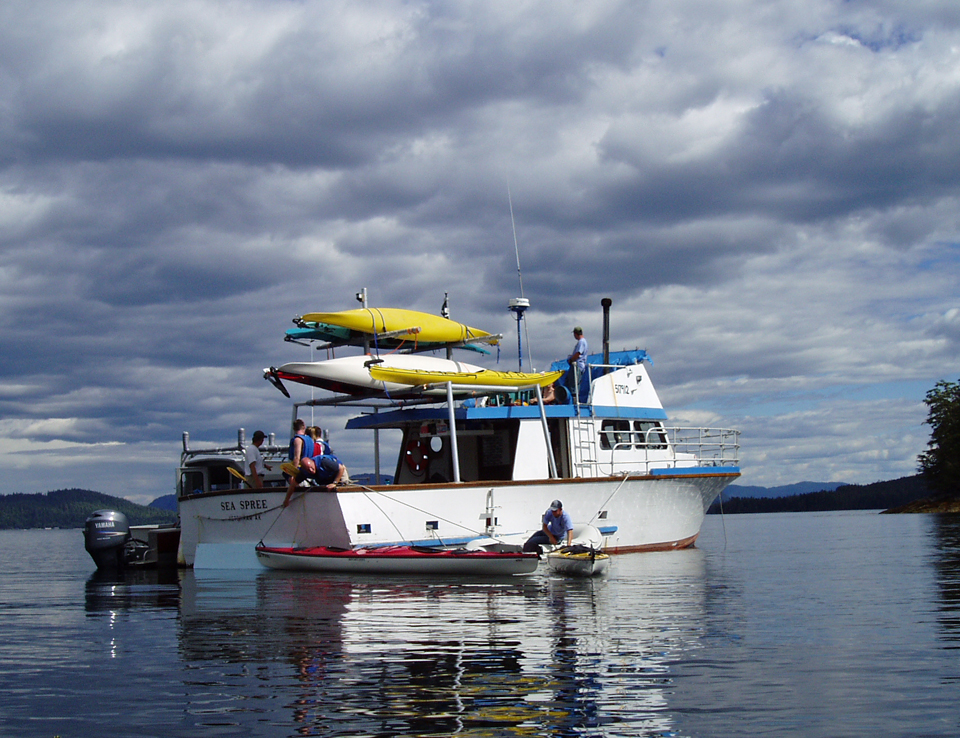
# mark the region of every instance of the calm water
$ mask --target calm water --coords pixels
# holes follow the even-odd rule
[[[709,517],[696,550],[615,557],[609,577],[591,581],[567,580],[545,575],[494,581],[373,581],[278,572],[133,574],[118,582],[98,579],[78,531],[0,531],[0,735],[7,736],[605,736],[959,736],[960,726],[960,517],[880,516],[869,512]]]

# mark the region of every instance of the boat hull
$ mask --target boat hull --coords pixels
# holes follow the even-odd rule
[[[569,553],[562,551],[548,553],[545,558],[548,567],[551,571],[568,576],[583,577],[590,577],[600,575],[606,572],[610,565],[610,555],[599,552],[577,553]]]
[[[260,542],[273,547],[328,546],[342,548],[394,544],[423,545],[461,545],[484,536],[520,543],[534,531],[549,501],[560,498],[575,522],[591,523],[603,533],[602,549],[608,554],[686,548],[696,541],[707,507],[739,473],[716,471],[639,476],[575,479],[338,487],[334,492],[308,487],[294,496],[288,508],[281,507],[286,489],[228,490],[180,497],[181,537],[180,563],[189,566],[220,568],[259,568],[253,546]],[[209,556],[218,549],[223,555]]]
[[[511,553],[476,550],[438,550],[420,549],[404,546],[344,550],[325,547],[301,548],[256,546],[256,554],[261,564],[272,569],[360,574],[508,576],[533,573],[540,561],[536,554],[517,552]]]

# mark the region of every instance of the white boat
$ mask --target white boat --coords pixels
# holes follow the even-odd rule
[[[402,400],[388,393],[361,397],[342,395],[294,404],[294,418],[304,406],[334,404],[358,409],[345,425],[350,432],[371,432],[373,447],[379,448],[379,429],[399,429],[403,439],[394,453],[393,484],[341,485],[333,491],[302,487],[285,510],[281,505],[285,492],[276,462],[262,489],[246,489],[226,469],[242,467],[243,433],[234,447],[204,450],[190,448],[186,433],[178,483],[181,530],[180,563],[198,567],[259,567],[253,545],[351,548],[388,545],[461,546],[486,538],[516,542],[534,532],[550,500],[560,498],[569,514],[598,528],[604,553],[670,550],[691,546],[697,539],[706,510],[726,486],[739,477],[739,431],[727,429],[671,427],[645,366],[649,359],[644,351],[608,352],[590,356],[580,391],[563,404],[515,404],[517,397],[538,398],[539,388],[457,386],[453,381],[425,387],[407,387],[408,391],[440,391],[440,395],[421,395]],[[277,462],[287,449],[271,439],[266,452]],[[465,390],[482,397],[458,402]],[[413,355],[412,363],[431,358]]]
[[[536,553],[524,553],[520,551],[491,551],[473,548],[443,549],[436,547],[392,546],[346,549],[323,547],[298,548],[294,547],[272,547],[258,545],[255,550],[259,561],[268,568],[301,571],[311,571],[374,575],[433,575],[508,576],[532,573],[538,568],[539,558]]]

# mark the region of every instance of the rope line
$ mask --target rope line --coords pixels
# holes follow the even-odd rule
[[[630,477],[629,473],[626,473],[623,479],[614,491],[602,504],[599,509],[590,520],[589,523],[593,523],[611,500],[620,490]]]
[[[365,485],[357,484],[357,486],[365,490],[371,494],[383,496],[392,502],[402,505],[422,514],[434,517],[438,520],[456,527],[478,536],[487,535],[485,530],[476,530],[451,520],[442,517],[404,501],[389,497],[384,493],[373,489]],[[379,505],[371,499],[370,502],[386,517],[390,519]],[[495,536],[487,536],[495,540],[502,540]],[[391,519],[391,523],[396,529],[396,526]],[[369,495],[365,493],[364,496],[369,499]],[[401,532],[397,529],[398,534]]]

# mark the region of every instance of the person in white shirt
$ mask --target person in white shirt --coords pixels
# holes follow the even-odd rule
[[[258,430],[254,432],[251,445],[248,446],[245,452],[245,460],[244,467],[245,475],[251,481],[254,488],[261,488],[264,486],[263,479],[263,475],[266,470],[272,469],[272,467],[265,464],[262,453],[259,448],[265,438],[264,431]]]

